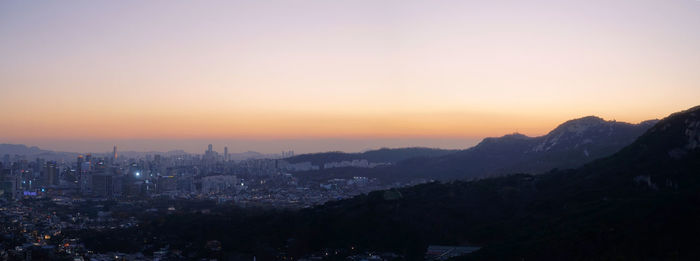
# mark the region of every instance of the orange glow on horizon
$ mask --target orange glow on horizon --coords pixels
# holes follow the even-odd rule
[[[439,113],[347,114],[273,113],[262,113],[244,114],[234,117],[227,113],[216,114],[196,113],[185,115],[179,113],[163,114],[152,114],[146,113],[129,115],[123,114],[106,117],[102,114],[85,114],[71,118],[72,112],[38,120],[31,118],[10,118],[5,121],[11,127],[2,129],[3,137],[27,139],[27,138],[94,139],[106,138],[113,139],[150,139],[235,138],[239,139],[322,138],[475,138],[502,135],[517,132],[532,136],[543,135],[565,121],[570,119],[590,115],[564,116],[545,118],[540,115],[528,115],[481,113]],[[633,123],[654,118],[649,116],[629,121]]]
[[[518,132],[531,136],[543,135],[566,120],[590,115],[633,123],[660,117],[698,105],[700,94],[700,4],[696,1],[602,1],[463,1],[451,2],[399,1],[232,1],[195,3],[176,1],[160,2],[92,2],[70,1],[58,3],[0,2],[0,139],[0,143],[40,140],[177,139],[320,139],[324,138],[475,139]]]

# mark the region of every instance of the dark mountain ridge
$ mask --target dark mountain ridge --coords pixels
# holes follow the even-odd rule
[[[313,179],[346,178],[354,176],[365,176],[378,178],[387,182],[409,180],[419,178],[441,180],[470,179],[499,176],[511,173],[529,173],[534,174],[546,172],[555,169],[565,169],[579,167],[588,162],[611,155],[632,142],[659,120],[644,121],[638,124],[604,120],[594,115],[567,121],[545,135],[537,137],[530,137],[517,133],[511,134],[496,138],[486,138],[474,147],[440,156],[426,157],[416,156],[397,162],[394,166],[371,169],[356,169],[352,168],[312,171],[296,174],[301,177]]]
[[[610,259],[631,260],[697,260],[700,256],[696,246],[700,241],[696,235],[700,232],[700,193],[700,114],[700,106],[680,113],[674,114],[655,125],[633,143],[611,156],[597,160],[575,170],[559,170],[540,175],[517,174],[468,182],[431,183],[403,189],[377,192],[343,201],[331,202],[323,206],[303,212],[307,226],[320,231],[334,231],[334,236],[317,238],[319,245],[364,243],[370,246],[398,251],[418,260],[428,244],[471,245],[483,246],[481,250],[465,258],[472,260],[606,260]],[[387,193],[401,196],[387,198]]]
[[[653,120],[635,124],[613,121],[606,121],[593,115],[568,121],[560,125],[546,135],[532,138],[519,134],[509,135],[499,138],[488,138],[473,148],[457,153],[442,157],[430,166],[439,165],[447,168],[440,169],[445,172],[446,178],[469,178],[501,175],[515,172],[536,174],[548,171],[555,168],[575,168],[593,160],[611,155],[632,142],[659,120]]]

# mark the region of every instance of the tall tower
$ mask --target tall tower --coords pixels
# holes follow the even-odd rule
[[[228,147],[224,147],[224,161],[229,161]]]
[[[213,151],[213,145],[211,144],[208,145],[208,150],[206,151],[211,152]]]
[[[112,158],[113,163],[116,163],[118,156],[117,150],[117,146],[115,145],[113,148],[113,160]]]

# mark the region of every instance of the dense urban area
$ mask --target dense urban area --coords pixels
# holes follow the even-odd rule
[[[0,193],[1,199],[0,219],[3,223],[0,259],[21,259],[112,260],[117,259],[140,260],[159,260],[166,257],[186,258],[180,250],[166,247],[154,249],[155,245],[144,242],[143,248],[132,253],[101,252],[86,246],[82,234],[87,233],[139,227],[148,218],[177,213],[196,213],[204,215],[231,208],[293,209],[308,208],[328,201],[346,198],[376,190],[425,182],[421,180],[404,183],[383,184],[373,178],[358,176],[344,179],[338,178],[323,180],[298,178],[293,172],[344,167],[370,168],[391,163],[370,163],[363,159],[325,163],[321,167],[308,162],[290,163],[284,159],[294,155],[293,151],[288,151],[271,158],[233,160],[225,147],[223,153],[217,153],[210,144],[204,154],[148,155],[138,158],[120,158],[116,145],[111,154],[81,155],[72,161],[45,160],[41,158],[29,159],[20,155],[4,155],[0,164],[1,174]],[[340,250],[327,250],[317,255],[326,255]],[[208,247],[216,249],[218,242],[211,241]],[[367,257],[375,255],[364,253]]]

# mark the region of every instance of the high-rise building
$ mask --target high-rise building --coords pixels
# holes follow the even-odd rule
[[[118,156],[117,151],[117,147],[116,144],[113,148],[113,157],[112,159],[113,163],[116,163]]]
[[[79,188],[82,194],[90,194],[91,190],[92,177],[91,173],[92,169],[92,165],[90,161],[86,161],[81,163],[79,169],[80,169],[79,178]]]
[[[100,173],[92,176],[92,189],[91,191],[94,196],[103,197],[111,197],[113,193],[113,184],[112,175],[105,173]]]
[[[20,175],[14,175],[10,169],[4,169],[0,168],[0,197],[7,199],[17,199],[21,196],[20,179]]]
[[[218,153],[214,151],[213,150],[213,145],[209,143],[207,151],[205,151],[203,158],[204,162],[208,163],[206,164],[211,164],[215,163],[218,158]]]
[[[292,150],[288,150],[290,151],[282,151],[282,155],[281,153],[282,158],[286,158],[294,156],[294,151]]]
[[[224,161],[229,161],[228,147],[224,147]]]
[[[171,175],[167,176],[159,176],[157,182],[158,182],[157,191],[160,193],[173,192],[177,190],[177,176]]]
[[[43,175],[43,185],[46,186],[59,185],[59,172],[56,161],[49,161],[45,163],[44,169],[42,173]]]
[[[10,166],[10,156],[9,154],[5,154],[2,159],[3,164],[8,167]]]
[[[82,165],[84,161],[84,159],[82,155],[79,155],[77,159],[76,172],[76,179],[79,183],[80,182],[82,174]]]

